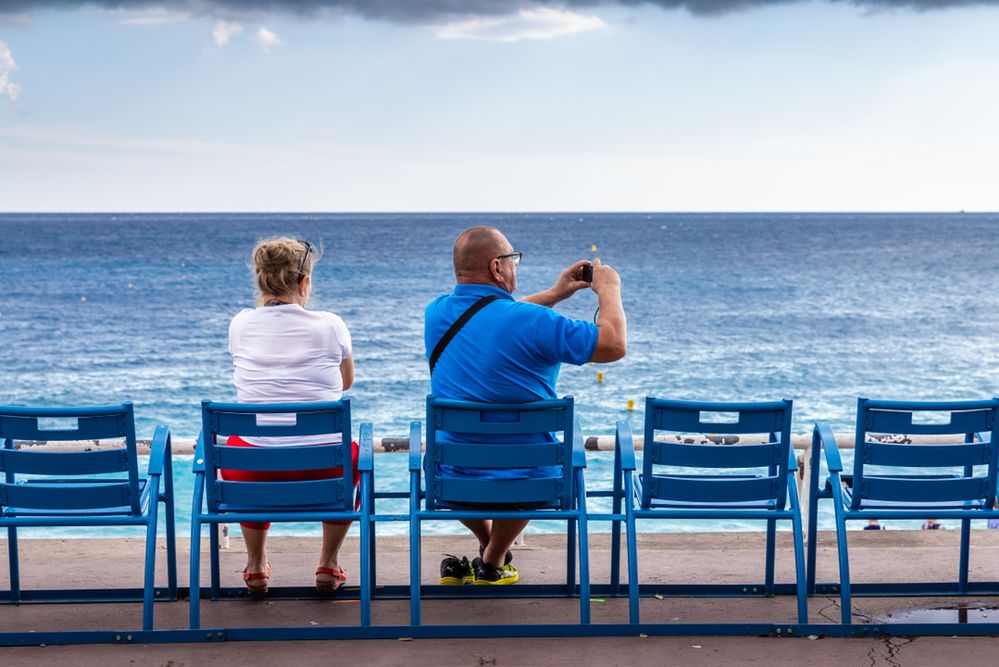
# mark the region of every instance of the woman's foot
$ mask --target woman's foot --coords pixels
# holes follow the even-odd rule
[[[271,566],[268,562],[263,572],[248,572],[245,567],[243,573],[243,578],[248,594],[252,597],[262,597],[268,593],[268,582],[272,572]]]
[[[343,585],[347,579],[347,572],[343,568],[337,567],[329,567],[319,566],[316,571],[316,576],[315,585],[317,592],[324,593],[333,593]]]

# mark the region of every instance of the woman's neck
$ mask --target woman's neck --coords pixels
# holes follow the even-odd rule
[[[261,296],[261,303],[266,306],[287,305],[292,304],[298,305],[304,308],[305,304],[305,298],[296,293],[278,296],[265,294]]]

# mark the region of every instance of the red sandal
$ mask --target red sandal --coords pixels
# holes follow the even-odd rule
[[[267,594],[268,590],[268,581],[273,571],[269,562],[263,572],[259,572],[249,573],[244,567],[243,574],[243,579],[245,583],[248,594],[252,597],[261,597]],[[260,582],[258,583],[250,583],[252,582]]]
[[[347,580],[347,572],[342,567],[330,568],[321,566],[316,569],[316,578],[315,585],[317,592],[324,593],[330,593],[334,592],[342,586]]]

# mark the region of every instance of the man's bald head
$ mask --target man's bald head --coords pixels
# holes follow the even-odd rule
[[[512,247],[504,235],[495,227],[483,226],[468,228],[459,235],[454,244],[453,253],[455,276],[460,282],[462,278],[471,278],[488,276],[490,262],[497,257],[511,252]]]

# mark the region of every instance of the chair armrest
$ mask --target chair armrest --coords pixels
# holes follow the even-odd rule
[[[831,472],[842,472],[843,468],[841,457],[836,441],[835,436],[830,426],[824,422],[816,422],[814,430],[813,441],[813,445],[817,442],[821,447],[825,455],[828,470]]]
[[[420,472],[422,454],[421,447],[421,438],[422,424],[418,421],[414,421],[410,424],[409,447],[409,472]]]
[[[797,459],[793,444],[789,445],[789,450],[788,472],[795,472],[798,470]]]
[[[203,431],[199,434],[196,445],[192,469],[195,474],[205,474],[205,458],[204,435]]]
[[[166,458],[171,455],[171,437],[169,427],[165,425],[158,425],[155,429],[151,444],[150,457],[148,471],[149,476],[158,476],[162,475]]]
[[[360,423],[359,432],[359,446],[358,471],[373,471],[373,424],[369,422]]]
[[[622,420],[616,423],[615,444],[615,448],[620,451],[621,469],[627,471],[634,471],[636,467],[634,440],[630,424],[626,421]]]
[[[586,463],[585,446],[582,435],[581,424],[578,419],[574,419],[572,433],[572,464],[574,468],[586,468]]]

